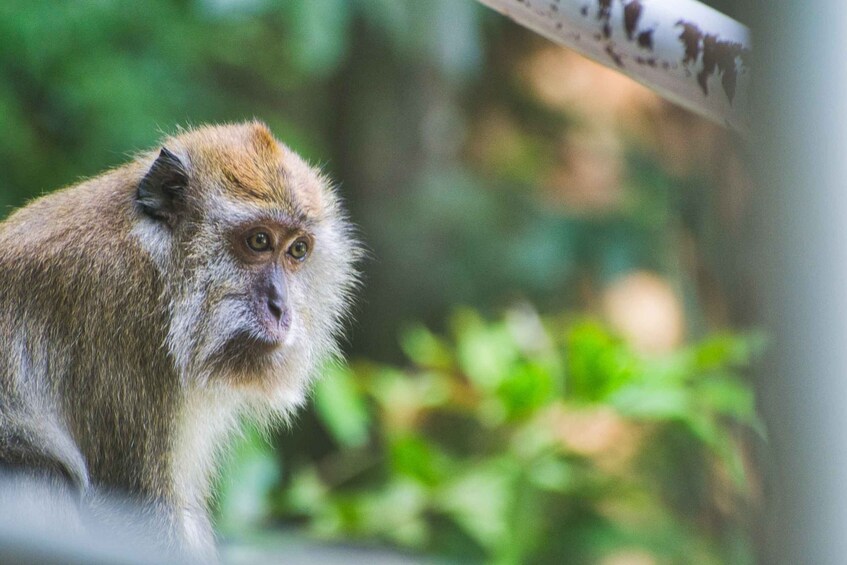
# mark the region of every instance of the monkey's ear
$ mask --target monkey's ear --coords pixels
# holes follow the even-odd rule
[[[188,174],[181,160],[167,148],[163,147],[159,155],[138,186],[136,200],[144,213],[152,218],[162,221],[172,226],[177,220],[183,193],[188,183]]]

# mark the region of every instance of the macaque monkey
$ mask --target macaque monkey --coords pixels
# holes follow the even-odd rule
[[[214,539],[206,507],[217,453],[242,416],[267,420],[284,416],[301,406],[318,365],[337,354],[336,340],[355,282],[355,264],[360,253],[338,198],[326,179],[273,136],[264,124],[252,123],[195,128],[165,139],[161,147],[100,176],[35,200],[0,224],[0,470],[44,478],[70,492],[84,505],[106,492],[130,497],[166,534],[163,542],[202,559],[215,558]]]

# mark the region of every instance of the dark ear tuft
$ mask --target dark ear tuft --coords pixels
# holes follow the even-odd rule
[[[140,183],[137,190],[136,199],[142,211],[150,217],[173,226],[178,217],[180,202],[188,181],[188,174],[181,160],[173,153],[163,146],[158,157]]]

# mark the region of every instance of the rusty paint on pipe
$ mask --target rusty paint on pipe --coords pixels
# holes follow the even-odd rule
[[[522,25],[558,43],[573,49],[642,83],[668,99],[712,120],[746,135],[749,129],[748,98],[750,83],[750,33],[746,27],[726,16],[694,0],[478,0]]]

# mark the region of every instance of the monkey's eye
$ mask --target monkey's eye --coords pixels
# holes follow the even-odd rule
[[[250,235],[247,239],[247,244],[250,249],[256,252],[263,252],[271,250],[271,238],[269,234],[265,232],[259,231]]]
[[[295,259],[299,261],[304,260],[309,250],[309,246],[308,242],[305,238],[301,238],[294,241],[291,245],[288,250],[288,254]]]

